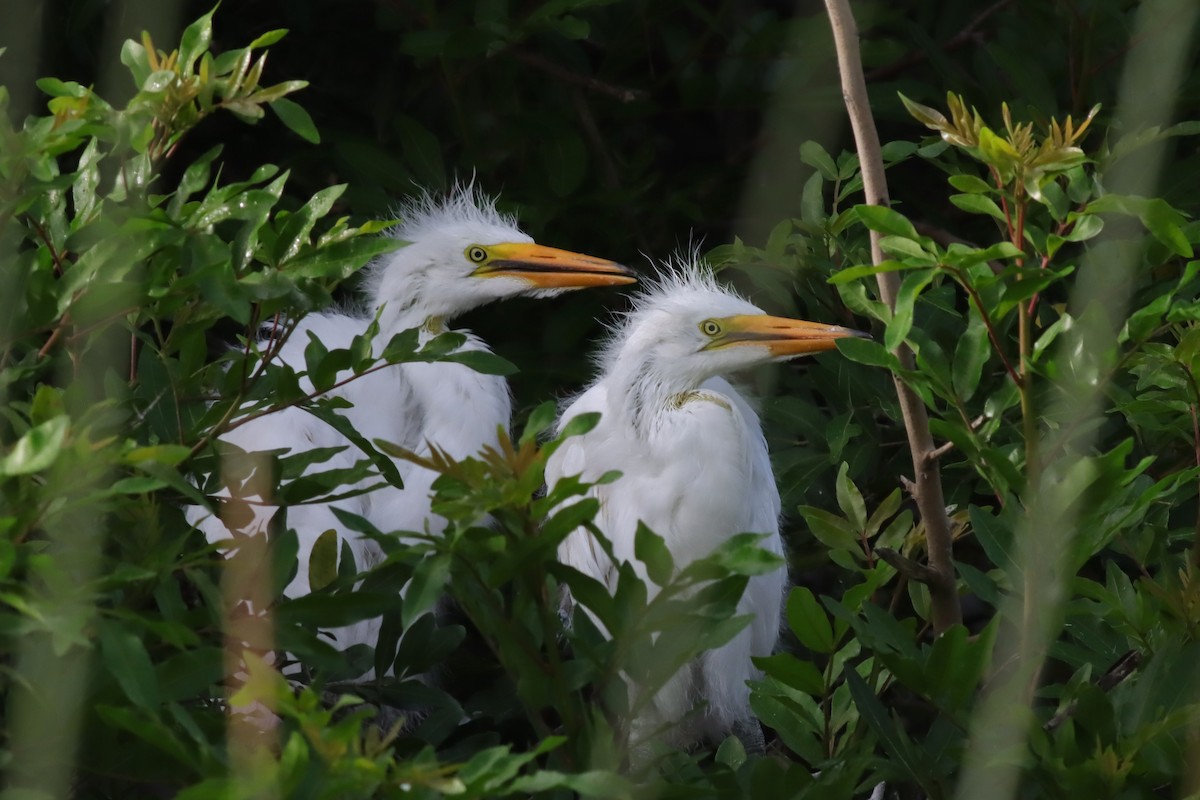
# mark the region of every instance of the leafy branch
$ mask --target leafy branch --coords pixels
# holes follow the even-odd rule
[[[938,459],[930,455],[936,452],[925,405],[914,389],[904,382],[898,373],[892,373],[910,446],[914,473],[914,496],[925,527],[930,573],[925,576],[930,592],[934,631],[940,634],[962,620],[952,559],[951,524],[946,513]],[[859,52],[857,27],[848,0],[826,0],[826,8],[833,31],[845,103],[849,114],[861,165],[864,190],[868,204],[886,206],[889,202],[878,135],[870,111]],[[895,310],[901,282],[895,272],[880,271],[876,274],[880,295],[889,309]],[[902,371],[912,371],[915,366],[913,353],[906,343],[900,342],[893,351]],[[884,261],[879,231],[871,230],[872,262],[877,265]]]

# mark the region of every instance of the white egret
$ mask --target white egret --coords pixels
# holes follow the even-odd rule
[[[359,312],[311,314],[302,319],[275,359],[302,372],[310,333],[328,349],[347,348],[379,313],[380,330],[375,339],[376,356],[395,333],[419,327],[422,344],[446,330],[448,320],[486,303],[518,295],[547,297],[577,288],[634,283],[634,272],[612,261],[538,245],[517,227],[515,219],[496,210],[494,201],[469,186],[460,186],[441,201],[427,194],[402,209],[402,223],[393,234],[408,244],[368,268],[365,305]],[[495,441],[498,426],[509,426],[511,403],[506,380],[453,362],[401,363],[356,378],[327,393],[347,399],[353,406],[340,412],[367,441],[379,438],[427,456],[431,444],[460,459]],[[350,466],[362,455],[342,434],[302,409],[288,408],[256,418],[221,437],[248,451],[287,449],[294,453],[344,445],[347,449],[315,469]],[[404,488],[385,487],[335,505],[364,516],[382,531],[438,531],[445,526],[431,515],[430,487],[436,475],[427,470],[398,460]],[[300,536],[300,570],[284,591],[290,598],[310,593],[308,563],[313,544],[324,531],[342,528],[326,503],[290,507],[286,523]],[[374,643],[378,619],[334,632],[339,647],[359,642]],[[214,542],[231,538],[224,522],[194,507],[188,516]],[[349,540],[359,570],[378,562],[382,554],[371,540],[352,536]],[[256,505],[252,521],[238,520],[242,533],[261,532],[277,509],[272,505]],[[488,350],[486,345],[467,331],[467,342],[460,350]],[[250,500],[270,501],[243,487]],[[308,392],[312,383],[301,381]]]
[[[573,417],[586,412],[601,412],[599,424],[586,434],[569,439],[552,457],[545,472],[548,486],[571,474],[591,482],[612,469],[623,473],[615,482],[593,487],[589,493],[601,502],[595,525],[610,539],[618,561],[631,561],[645,580],[644,567],[634,559],[635,534],[639,521],[664,538],[678,569],[710,553],[729,536],[744,532],[767,534],[762,546],[781,556],[785,550],[779,532],[780,500],[759,418],[749,403],[722,375],[771,361],[832,349],[839,338],[865,335],[842,327],[764,315],[763,311],[717,283],[709,269],[695,261],[668,265],[659,279],[640,295],[600,350],[598,378],[560,415],[559,428]],[[759,675],[750,657],[769,655],[777,641],[787,575],[785,568],[750,579],[737,613],[755,615],[752,623],[727,644],[703,654],[696,662],[681,669],[655,697],[650,711],[634,721],[634,744],[652,730],[684,720],[698,700],[707,701],[707,709],[674,728],[670,737],[677,745],[715,738],[731,731],[761,747],[761,732],[750,711],[747,681]],[[585,528],[578,528],[560,545],[560,560],[616,590],[616,568]],[[647,582],[652,598],[657,588]]]

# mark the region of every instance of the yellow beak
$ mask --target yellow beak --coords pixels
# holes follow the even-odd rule
[[[757,345],[767,347],[773,356],[779,358],[831,350],[836,348],[836,340],[849,337],[871,338],[868,334],[839,326],[765,315],[737,315],[720,320],[726,333],[714,342],[712,346]]]
[[[501,243],[487,246],[490,258],[472,273],[480,277],[512,276],[521,278],[539,288],[580,288],[629,284],[636,282],[637,276],[632,270],[613,261],[531,243]]]

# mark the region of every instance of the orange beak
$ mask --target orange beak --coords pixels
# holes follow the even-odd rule
[[[726,333],[709,346],[716,347],[746,345],[766,346],[774,357],[781,358],[836,349],[836,340],[849,337],[871,338],[868,334],[839,326],[765,315],[738,315],[721,320]]]
[[[581,288],[630,284],[636,282],[637,276],[632,270],[615,262],[591,256],[530,243],[503,243],[487,246],[491,257],[472,273],[479,277],[513,276],[521,278],[539,288]]]

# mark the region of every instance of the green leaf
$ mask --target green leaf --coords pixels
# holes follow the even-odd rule
[[[292,599],[285,599],[276,606],[276,613],[280,624],[306,624],[324,628],[345,626],[376,617],[396,608],[402,602],[398,595],[376,592],[356,591],[343,594],[312,594]]]
[[[836,483],[836,490],[839,507],[846,515],[851,526],[858,531],[865,531],[867,520],[866,509],[864,500],[858,489],[848,477],[849,463],[843,462],[839,468]]]
[[[734,771],[738,769],[747,761],[747,755],[744,746],[736,736],[730,735],[720,744],[714,757],[715,763],[722,764]]]
[[[833,159],[824,148],[817,142],[809,140],[800,145],[800,158],[802,162],[815,168],[823,179],[832,182],[838,181],[838,169]]]
[[[1092,239],[1102,231],[1104,224],[1102,218],[1092,214],[1084,213],[1074,217],[1074,224],[1070,230],[1063,238],[1067,241],[1074,242],[1080,242]]]
[[[283,39],[288,33],[289,29],[275,29],[259,35],[251,42],[248,48],[252,50],[268,47]]]
[[[312,119],[306,110],[297,103],[286,98],[278,98],[269,103],[270,108],[288,128],[301,137],[312,144],[320,144],[321,140],[320,135]]]
[[[451,558],[449,553],[434,553],[425,558],[417,564],[403,599],[401,622],[407,629],[418,617],[431,609],[443,592],[450,573]]]
[[[991,563],[1008,573],[1011,579],[1015,580],[1019,573],[1014,555],[1015,548],[1012,529],[1003,521],[993,516],[985,510],[972,505],[969,509],[969,516],[975,537],[983,548]]]
[[[910,739],[901,726],[891,718],[872,690],[854,669],[847,669],[845,673],[848,686],[855,705],[862,716],[879,737],[884,750],[909,776],[932,796],[945,796],[938,780],[930,770],[933,758]]]
[[[559,440],[564,440],[571,437],[585,434],[595,428],[600,421],[601,415],[599,412],[587,412],[571,418],[563,427],[558,437]]]
[[[1182,230],[1187,220],[1182,214],[1161,198],[1149,198],[1111,194],[1100,197],[1088,205],[1086,209],[1087,213],[1120,212],[1137,216],[1154,237],[1178,255],[1193,258],[1193,248]]]
[[[116,622],[105,622],[100,629],[100,647],[102,660],[107,670],[116,681],[133,704],[144,709],[156,709],[160,703],[158,681],[151,660],[140,637]]]
[[[144,47],[139,43],[131,39],[126,39],[122,46],[120,54],[120,62],[131,70],[135,86],[140,86],[151,72],[147,55]]]
[[[11,476],[29,474],[42,471],[52,465],[58,457],[64,443],[70,422],[70,417],[61,414],[27,431],[16,443],[11,450],[0,462],[0,476]]]
[[[1012,144],[1004,138],[997,135],[988,126],[983,126],[979,132],[979,150],[985,162],[994,166],[999,170],[1003,179],[1007,181],[1014,171],[1020,160],[1020,156]]]
[[[901,285],[896,297],[893,320],[887,325],[884,338],[884,347],[891,352],[905,341],[912,327],[916,300],[919,295],[934,278],[936,271],[931,269],[916,271],[907,275]]]
[[[819,763],[828,756],[821,743],[821,723],[817,721],[814,714],[793,698],[780,691],[759,690],[757,686],[750,696],[751,708],[762,723],[776,731],[781,741],[791,750],[811,763]],[[767,793],[749,795],[753,797],[805,796],[801,794],[777,794],[779,790],[778,781],[771,781]],[[780,763],[772,758],[761,758],[757,765]]]
[[[279,231],[274,248],[276,261],[283,264],[298,255],[304,247],[310,246],[309,237],[316,221],[326,216],[336,201],[340,198],[347,188],[346,184],[338,184],[324,188],[317,192],[296,212],[288,216]]]
[[[316,592],[335,581],[338,576],[338,535],[336,530],[328,529],[321,534],[313,545],[310,557],[308,571],[308,579],[311,591]]]
[[[899,373],[902,369],[899,361],[894,354],[885,349],[880,343],[869,340],[848,337],[837,341],[837,349],[850,360],[869,366],[883,367]]]
[[[972,305],[966,329],[961,336],[955,349],[952,370],[952,378],[954,389],[963,400],[969,400],[974,394],[980,382],[983,367],[991,354],[990,344],[985,323]]]
[[[170,70],[158,70],[153,72],[145,78],[141,85],[141,91],[149,93],[155,93],[163,91],[177,82],[177,74]]]
[[[661,587],[669,583],[674,573],[674,561],[662,538],[656,534],[639,521],[635,535],[634,551],[635,557],[645,565],[647,575],[652,582]]]
[[[991,216],[1002,223],[1008,224],[1004,213],[996,203],[989,197],[979,194],[952,194],[949,199],[951,203],[960,209],[969,213]]]
[[[932,266],[937,263],[936,257],[915,240],[894,236],[883,236],[880,240],[880,248],[889,255],[908,259],[908,263],[917,265]]]
[[[683,572],[691,576],[707,573],[709,579],[724,576],[711,574],[705,565],[715,566],[718,571],[732,572],[744,576],[752,576],[771,572],[778,569],[785,563],[781,557],[761,547],[761,542],[767,537],[763,534],[741,533],[728,538],[714,549],[711,554],[698,562],[693,562]]]
[[[823,180],[821,174],[817,172],[810,176],[804,185],[801,195],[801,219],[808,224],[815,226],[823,225],[827,218],[823,194]]]
[[[855,205],[854,209],[862,223],[868,228],[883,234],[916,240],[920,238],[912,223],[900,213],[884,206],[864,205]]]
[[[966,174],[961,174],[957,175],[953,175],[948,178],[950,185],[962,192],[969,194],[986,194],[993,191],[993,187],[985,181],[977,176]]]
[[[519,370],[515,364],[508,360],[489,351],[483,350],[469,350],[448,354],[441,357],[439,361],[458,363],[466,366],[475,371],[483,374],[505,376],[516,374]]]
[[[848,267],[836,272],[826,280],[831,284],[840,284],[850,282],[862,277],[881,273],[907,270],[919,268],[921,264],[913,264],[892,260],[887,260],[875,265],[868,264]]]
[[[555,421],[557,413],[557,404],[551,399],[540,404],[530,413],[519,441],[520,445],[535,441],[543,433],[551,428]]]
[[[211,47],[212,35],[212,18],[217,6],[213,8],[186,27],[181,36],[179,51],[179,63],[182,67],[184,77],[193,75],[195,61]]]
[[[801,659],[789,653],[778,653],[770,656],[753,658],[753,663],[767,675],[791,687],[817,697],[823,695],[825,691],[824,679],[820,671],[810,661]]]
[[[837,648],[829,618],[810,590],[805,587],[794,587],[789,595],[786,606],[786,614],[789,627],[803,645],[814,652],[822,654],[832,654]]]
[[[139,477],[128,477],[117,480],[109,487],[105,494],[126,494],[131,495],[144,494],[158,490],[167,486],[166,482],[158,478],[143,476]]]
[[[933,108],[913,101],[901,93],[897,93],[909,114],[924,125],[936,131],[942,131],[950,126],[948,119],[940,112]]]

